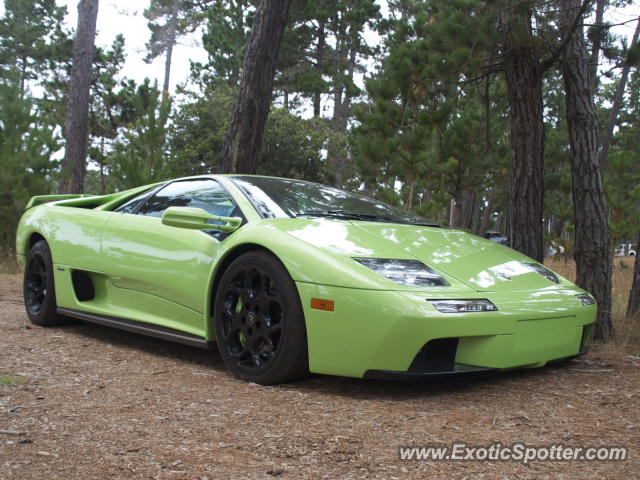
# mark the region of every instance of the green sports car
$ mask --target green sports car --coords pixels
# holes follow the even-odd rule
[[[31,198],[17,231],[17,255],[24,272],[24,297],[27,314],[34,324],[48,327],[74,318],[206,348],[216,345],[224,362],[237,377],[262,384],[285,382],[312,373],[382,379],[421,379],[443,374],[473,374],[519,367],[536,367],[583,352],[596,315],[596,303],[589,294],[526,256],[494,242],[464,232],[442,227],[408,212],[353,193],[300,180],[244,175],[207,175],[169,181],[103,196],[42,196]]]

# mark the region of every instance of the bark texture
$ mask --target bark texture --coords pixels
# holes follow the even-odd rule
[[[68,98],[67,116],[65,124],[65,133],[66,147],[62,167],[63,174],[59,188],[59,193],[84,193],[84,179],[86,171],[86,161],[88,142],[88,124],[90,91],[92,76],[92,68],[96,25],[99,0],[81,0],[78,5],[78,15],[77,32],[73,48],[73,62],[71,70]]]
[[[510,186],[510,207],[509,216],[510,246],[515,249],[538,261],[543,261],[543,240],[544,156],[544,135],[542,81],[543,73],[532,36],[530,11],[523,12],[523,2],[516,5],[510,3],[509,8],[504,11],[501,28],[502,32],[504,70],[506,79],[510,112],[510,141],[512,149],[512,168]]]
[[[626,315],[631,316],[636,315],[640,313],[640,255],[637,248],[640,248],[640,235],[639,233],[637,242],[636,253],[632,286],[630,292],[628,305]]]
[[[231,123],[224,140],[220,161],[220,169],[222,173],[240,173],[255,174],[266,121],[270,109],[274,76],[283,33],[287,22],[290,0],[260,0],[257,8],[250,38],[245,57],[239,91],[234,105]]]
[[[598,155],[598,139],[597,122],[589,63],[582,26],[578,26],[572,34],[570,27],[579,13],[581,4],[580,0],[561,0],[561,24],[563,40],[567,42],[567,36],[571,35],[561,58],[561,63],[566,95],[567,120],[571,150],[576,246],[575,250],[576,270],[576,283],[593,295],[598,303],[598,312],[595,335],[597,339],[608,340],[613,332],[611,316],[611,291],[612,259],[610,244],[610,236]]]
[[[597,73],[598,71],[600,52],[602,47],[603,33],[603,20],[606,0],[596,0],[596,7],[593,31],[592,36],[592,50],[590,63],[591,77],[593,84],[594,92],[599,82]]]

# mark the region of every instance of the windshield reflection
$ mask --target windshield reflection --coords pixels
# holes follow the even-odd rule
[[[351,219],[383,222],[416,224],[438,226],[432,222],[420,216],[370,198],[320,184],[299,180],[269,177],[247,176],[234,176],[230,177],[249,199],[263,218],[282,218],[304,216],[323,216],[329,218],[341,218],[360,217]]]

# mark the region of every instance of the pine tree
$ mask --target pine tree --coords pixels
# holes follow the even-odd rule
[[[208,53],[209,59],[208,63],[204,65],[197,63],[192,66],[192,76],[204,85],[216,80],[225,80],[230,87],[237,87],[240,81],[245,53],[248,44],[257,0],[214,0],[206,14],[206,29],[203,35],[203,46]]]
[[[4,220],[0,226],[0,251],[9,251],[14,249],[13,241],[18,221],[29,198],[34,195],[47,194],[51,189],[51,175],[57,164],[52,158],[52,153],[61,147],[52,127],[42,122],[35,106],[34,100],[22,91],[20,82],[12,83],[0,82],[0,217]]]
[[[86,159],[88,143],[88,122],[90,89],[92,77],[92,67],[99,0],[81,0],[78,6],[78,25],[73,52],[73,63],[70,76],[67,116],[65,126],[65,156],[62,163],[63,175],[59,189],[59,193],[84,193],[84,178],[86,170]]]
[[[114,145],[109,161],[110,176],[116,188],[124,189],[155,182],[172,177],[171,171],[168,167],[167,157],[163,145],[163,140],[166,136],[167,122],[167,112],[171,104],[162,101],[162,94],[155,83],[151,84],[148,78],[140,85],[136,85],[131,80],[126,87],[127,100],[133,108],[132,122],[127,126],[121,134],[121,138]]]
[[[52,62],[59,59],[60,43],[65,39],[61,31],[61,26],[66,9],[62,7],[57,7],[55,0],[4,0],[5,10],[4,15],[0,22],[0,77],[5,78],[10,78],[18,84],[20,96],[25,96],[30,82],[38,83],[39,79],[46,78]]]
[[[595,334],[596,338],[607,341],[613,333],[611,292],[612,286],[612,263],[610,238],[601,173],[598,161],[598,136],[596,112],[593,98],[594,92],[582,27],[572,27],[582,20],[581,0],[561,0],[561,24],[562,38],[566,45],[562,54],[562,70],[566,93],[567,117],[571,154],[575,224],[576,230],[576,283],[594,296],[598,304]]]
[[[147,46],[148,53],[144,61],[149,62],[161,55],[165,55],[165,68],[163,84],[163,99],[168,99],[169,95],[170,78],[173,50],[179,38],[195,31],[204,20],[206,7],[199,0],[151,0],[148,8],[143,12],[148,21],[148,26],[151,32],[151,36]]]
[[[261,146],[265,125],[271,102],[273,84],[282,37],[287,23],[290,0],[260,0],[256,12],[251,35],[245,55],[242,71],[242,76],[234,107],[230,126],[225,137],[220,160],[220,170],[225,173],[255,173]]]

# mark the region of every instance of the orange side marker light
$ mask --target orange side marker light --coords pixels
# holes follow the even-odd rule
[[[325,299],[313,298],[311,300],[311,308],[321,310],[333,312],[334,310],[334,301]]]

